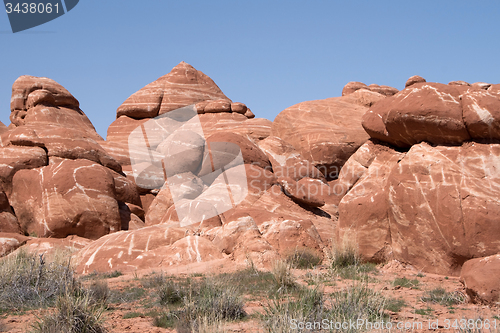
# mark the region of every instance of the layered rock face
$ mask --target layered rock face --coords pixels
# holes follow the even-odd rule
[[[382,94],[365,89],[359,89],[348,94],[344,90],[343,97],[330,98],[322,100],[302,102],[286,109],[279,114],[273,122],[271,134],[281,139],[288,144],[292,146],[313,166],[319,169],[329,181],[337,178],[341,168],[347,160],[369,137],[360,125],[362,116],[367,112],[368,107],[386,98]]]
[[[101,238],[78,253],[79,271],[90,272],[95,270],[152,268],[225,259],[242,263],[250,261],[259,266],[267,266],[280,255],[285,255],[298,247],[312,247],[322,256],[323,247],[332,239],[335,223],[335,208],[327,204],[331,189],[323,173],[289,143],[270,135],[270,120],[256,119],[245,104],[233,102],[225,96],[212,80],[186,63],[180,63],[169,73],[135,93],[117,109],[117,119],[109,128],[105,150],[120,162],[129,179],[135,182],[141,195],[145,214],[145,226],[136,230],[115,233]],[[384,98],[367,91],[371,95],[362,100]],[[349,97],[354,106],[356,97]]]
[[[1,205],[0,220],[0,232],[15,232],[36,235],[40,237],[63,237],[74,235],[95,239],[112,232],[120,230],[122,223],[119,211],[119,204],[140,204],[140,199],[136,187],[121,174],[121,165],[100,146],[104,141],[96,132],[90,121],[79,107],[79,102],[63,87],[51,79],[28,76],[22,76],[14,82],[11,103],[11,125],[1,133],[0,166]]]
[[[500,174],[497,169],[500,164],[500,147],[497,143],[495,128],[499,125],[494,115],[500,105],[495,85],[429,83],[412,77],[406,89],[375,104],[363,117],[363,125],[371,137],[345,164],[337,183],[345,194],[339,204],[339,236],[348,231],[355,233],[363,255],[367,260],[382,261],[388,258],[395,258],[412,264],[424,271],[443,274],[458,275],[463,264],[468,259],[500,253],[500,247],[497,240],[500,236],[496,217],[500,212]]]

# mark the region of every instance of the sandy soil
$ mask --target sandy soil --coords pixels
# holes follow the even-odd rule
[[[428,291],[441,286],[448,291],[456,291],[464,293],[463,287],[456,277],[448,277],[432,274],[420,273],[411,267],[407,267],[397,262],[392,262],[377,268],[376,272],[370,273],[369,287],[380,292],[388,298],[403,299],[406,305],[398,312],[387,311],[394,323],[399,322],[413,328],[406,330],[392,330],[410,332],[453,332],[458,331],[453,328],[454,320],[488,318],[493,325],[495,321],[500,333],[500,308],[496,306],[487,306],[468,303],[464,303],[449,307],[433,303],[422,302],[421,298]],[[122,318],[125,314],[136,311],[141,312],[141,300],[121,304],[113,303],[105,315],[105,327],[111,332],[142,332],[146,333],[175,332],[175,330],[164,329],[153,326],[151,317],[143,316],[127,319]],[[245,310],[249,315],[247,319],[237,322],[227,324],[225,332],[264,332],[257,314],[262,312],[266,299],[257,300],[250,295],[245,295]],[[179,277],[216,274],[245,268],[229,264],[225,261],[177,267],[165,273]],[[48,309],[6,315],[1,320],[3,332],[27,332],[31,324],[46,311],[52,311]],[[131,273],[107,280],[110,289],[117,290],[140,284],[140,278],[152,272],[150,270]],[[306,281],[319,275],[327,274],[328,269],[321,266],[313,270],[293,270],[294,274],[300,283],[307,285]],[[324,287],[325,293],[330,293],[350,285],[354,281],[336,278],[334,282]],[[411,279],[418,279],[419,283],[417,287],[395,287],[393,283],[395,279],[404,277]],[[418,314],[419,310],[430,309],[427,314]]]

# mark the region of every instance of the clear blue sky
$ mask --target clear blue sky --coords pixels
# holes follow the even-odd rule
[[[383,84],[402,89],[407,78],[418,73],[429,81],[446,83],[453,80],[478,81],[500,83],[500,1],[262,1],[227,0],[179,1],[157,0],[138,1],[120,0],[81,0],[72,11],[53,21],[24,32],[12,34],[5,11],[0,11],[0,121],[9,125],[11,86],[16,78],[25,74],[52,78],[68,89],[80,102],[82,110],[86,113],[100,134],[105,138],[107,128],[116,116],[116,109],[129,95],[168,72],[181,61],[186,61],[212,78],[230,99],[247,104],[257,116],[273,120],[280,111],[298,102],[340,96],[342,88],[349,81]]]

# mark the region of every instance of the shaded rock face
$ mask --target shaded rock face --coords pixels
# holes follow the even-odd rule
[[[273,122],[271,134],[294,147],[301,156],[321,171],[328,180],[337,178],[343,164],[369,137],[360,125],[361,118],[368,108],[354,103],[347,97],[331,98],[323,100],[303,102],[288,108],[281,112]]]
[[[462,268],[460,276],[460,281],[464,286],[467,294],[472,302],[485,304],[496,305],[500,302],[500,254],[481,258],[472,259],[465,262]]]
[[[470,140],[485,142],[497,142],[500,138],[498,112],[500,104],[500,99],[493,85],[486,86],[482,85],[447,85],[436,83],[419,82],[411,85],[402,91],[374,105],[363,117],[363,126],[371,138],[377,139],[398,147],[407,148],[414,144],[424,141],[434,144],[446,144],[457,145]]]

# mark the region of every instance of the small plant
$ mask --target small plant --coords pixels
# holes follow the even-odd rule
[[[155,327],[168,328],[174,328],[179,318],[174,314],[170,312],[164,312],[164,313],[157,315],[153,317],[153,324]]]
[[[415,279],[410,280],[405,277],[401,278],[396,278],[392,283],[394,287],[398,287],[411,288],[417,288],[417,287],[419,284],[419,280]]]
[[[77,291],[72,293],[68,292],[58,298],[56,304],[56,311],[45,316],[33,324],[32,329],[32,333],[78,333],[82,332],[95,333],[102,333],[106,332],[101,323],[104,310],[102,304],[95,303],[90,297],[88,293]]]
[[[62,255],[54,255],[53,261],[48,261],[43,254],[40,255],[28,253],[24,251],[20,251],[16,254],[3,258],[0,262],[0,309],[7,310],[14,310],[36,308],[53,305],[58,296],[65,293],[67,288],[72,286],[76,283],[70,263],[69,259],[64,259]]]
[[[286,256],[286,260],[293,268],[302,269],[309,269],[313,268],[318,265],[322,262],[322,257],[315,251],[308,248],[296,248],[293,252]]]
[[[139,317],[143,317],[144,315],[142,313],[136,312],[128,312],[123,315],[123,319],[130,319]]]
[[[432,308],[428,307],[425,309],[419,309],[415,310],[415,313],[423,316],[427,316],[431,315],[434,310]]]
[[[350,266],[342,267],[335,269],[334,271],[337,275],[343,279],[358,280],[364,280],[369,281],[368,273],[372,272],[376,270],[376,265],[372,263],[365,263],[363,264],[358,264]]]
[[[104,280],[99,280],[101,281],[96,281],[91,284],[88,289],[88,293],[91,300],[91,301],[105,305],[109,296],[110,292],[107,282]]]
[[[462,293],[458,292],[447,292],[444,288],[440,287],[434,289],[427,292],[426,295],[421,298],[423,302],[438,303],[442,305],[447,306],[464,303],[466,298]]]
[[[231,273],[227,273],[219,275],[219,278],[227,282],[226,283],[236,286],[241,294],[249,294],[257,296],[266,296],[270,291],[274,290],[276,285],[274,277],[271,272],[263,272],[259,271],[253,267],[249,267],[243,270]]]
[[[388,299],[385,304],[385,309],[396,313],[400,311],[406,304],[404,300],[402,299],[396,299],[390,298],[392,299]]]
[[[178,284],[168,281],[157,289],[157,292],[159,296],[159,303],[162,305],[175,304],[180,303],[185,295],[183,291]]]
[[[109,303],[127,303],[135,301],[142,298],[146,293],[146,290],[142,288],[134,287],[129,287],[124,290],[120,291],[116,290],[112,290],[109,295],[108,298]]]
[[[141,283],[142,287],[149,289],[152,288],[158,288],[165,284],[167,280],[166,276],[165,276],[162,271],[161,273],[152,272],[150,275],[142,277],[141,279]]]
[[[419,272],[416,276],[420,278],[421,278],[426,276],[421,272]]]
[[[282,260],[278,260],[273,264],[271,272],[273,276],[275,283],[279,290],[296,287],[295,279],[291,271],[291,265],[287,262]]]
[[[350,231],[346,231],[343,236],[341,242],[332,241],[332,248],[330,256],[332,268],[339,268],[358,265],[361,262],[360,257],[354,234]]]

